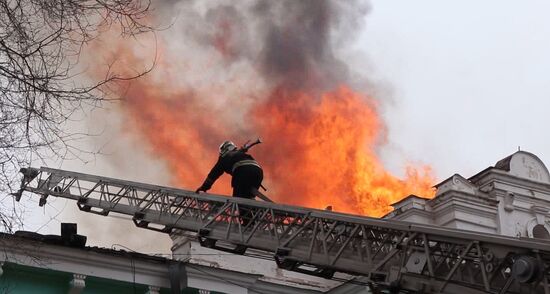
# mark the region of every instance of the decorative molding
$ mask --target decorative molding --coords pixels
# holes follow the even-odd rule
[[[462,191],[450,190],[428,201],[428,206],[431,206],[433,210],[438,205],[443,204],[447,202],[458,200],[463,200],[471,204],[476,205],[480,205],[492,207],[497,207],[498,201],[491,197],[482,194],[480,195],[476,194],[472,194],[466,193]]]
[[[400,211],[395,214],[391,214],[397,211],[396,209],[385,216],[383,217],[386,219],[404,220],[406,221],[411,217],[415,217],[415,216],[427,218],[432,224],[433,220],[433,215],[432,211],[427,211],[424,209],[414,208],[410,208],[404,211]]]
[[[497,205],[498,201],[492,199],[488,199],[477,197],[476,196],[458,192],[453,192],[452,194],[448,194],[436,201],[435,197],[430,203],[434,217],[438,218],[437,217],[443,209],[444,210],[449,209],[449,207],[458,208],[462,209],[465,212],[469,212],[475,215],[483,214],[483,215],[491,217],[495,217],[498,213],[497,209]]]
[[[537,224],[545,225],[546,217],[548,215],[550,210],[549,209],[548,207],[536,205],[532,205],[531,207],[531,211],[535,216],[537,220]]]
[[[494,188],[494,184],[491,182],[487,183],[486,183],[480,186],[479,186],[478,190],[481,192],[486,193],[488,194],[492,192]]]
[[[493,189],[501,189],[506,191],[510,190],[502,188],[502,185],[518,188],[524,190],[532,190],[546,196],[550,200],[550,184],[534,181],[528,179],[520,178],[513,176],[504,171],[494,169],[487,173],[483,177],[483,181],[477,183],[481,186],[493,184]]]
[[[451,191],[464,192],[462,193],[475,194],[478,187],[475,186],[459,174],[456,174],[451,177],[437,185],[436,197],[447,192]]]
[[[513,203],[515,196],[515,194],[511,192],[507,192],[505,196],[504,197],[504,210],[510,212],[514,210],[514,206]]]
[[[160,294],[160,287],[152,286],[148,286],[148,289],[146,293],[144,294]]]
[[[69,294],[80,294],[83,290],[85,287],[85,283],[86,275],[80,274],[75,274],[77,273],[73,274],[73,279],[69,282],[70,287],[68,293]]]

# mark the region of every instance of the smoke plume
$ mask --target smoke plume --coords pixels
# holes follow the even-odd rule
[[[216,160],[218,144],[228,139],[241,143],[260,136],[265,142],[250,151],[264,169],[267,194],[277,202],[320,208],[331,205],[338,211],[379,216],[389,211],[389,204],[413,193],[432,197],[431,186],[434,180],[428,167],[407,167],[403,180],[386,171],[376,153],[386,141],[386,129],[378,110],[383,99],[374,96],[373,83],[358,74],[351,61],[342,59],[338,55],[354,42],[363,25],[370,6],[363,1],[181,1],[155,2],[158,21],[169,28],[158,32],[155,39],[142,39],[136,44],[122,43],[114,37],[94,45],[96,54],[116,59],[120,66],[145,64],[156,51],[157,59],[154,71],[143,78],[125,85],[119,94],[124,98],[118,107],[118,115],[124,116],[125,131],[139,137],[140,142],[146,142],[151,155],[166,162],[173,185],[190,189],[198,187]],[[225,194],[231,193],[227,176],[215,184],[213,192]]]

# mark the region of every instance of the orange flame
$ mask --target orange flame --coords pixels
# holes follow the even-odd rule
[[[386,171],[375,153],[375,149],[380,145],[379,141],[385,134],[385,129],[376,111],[375,101],[353,91],[348,87],[342,86],[335,90],[321,94],[318,101],[313,95],[278,89],[274,92],[268,103],[259,105],[256,114],[256,122],[259,127],[259,132],[267,138],[269,145],[258,149],[268,151],[261,154],[262,162],[266,164],[269,177],[277,185],[274,197],[282,202],[324,209],[329,204],[339,211],[374,216],[380,216],[390,211],[390,204],[412,193],[427,196],[433,196],[432,186],[434,181],[429,168],[425,167],[422,174],[412,167],[407,169],[407,176],[405,180],[401,180]]]
[[[126,98],[121,105],[121,111],[128,117],[127,130],[138,133],[150,144],[152,155],[164,159],[173,176],[173,184],[190,189],[198,187],[216,160],[218,143],[227,139],[241,142],[258,133],[266,142],[250,151],[264,168],[265,182],[269,189],[267,193],[276,202],[322,209],[330,205],[337,211],[372,216],[382,216],[391,210],[390,204],[414,193],[424,197],[433,197],[434,193],[432,186],[435,181],[430,166],[407,167],[405,178],[401,179],[387,172],[375,151],[383,147],[386,131],[384,124],[378,114],[376,101],[370,97],[355,91],[345,85],[321,93],[286,88],[280,85],[271,90],[268,96],[245,103],[240,98],[222,103],[202,96],[211,89],[188,89],[184,86],[169,83],[169,73],[159,79],[158,75],[178,65],[159,61],[155,74],[131,82],[131,87],[124,88]],[[225,176],[215,184],[212,193],[230,194],[229,176]],[[114,50],[132,63],[140,60],[130,48],[121,44]],[[217,39],[215,48],[222,52],[221,57],[226,58],[226,40]],[[236,127],[236,120],[248,122]],[[226,112],[235,112],[232,116]]]

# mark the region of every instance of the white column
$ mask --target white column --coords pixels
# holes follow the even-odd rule
[[[68,293],[69,294],[80,294],[83,290],[85,287],[85,283],[86,275],[80,274],[73,274],[73,278],[70,282],[70,287]]]
[[[182,234],[181,235],[181,231],[176,231],[170,235],[173,243],[172,244],[171,249],[174,259],[181,261],[185,261],[191,258],[190,252],[191,254],[191,240],[187,237]]]

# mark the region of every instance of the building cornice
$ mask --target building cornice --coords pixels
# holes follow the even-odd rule
[[[492,168],[486,170],[482,172],[484,174],[477,175],[478,178],[475,183],[482,189],[485,186],[489,184],[494,182],[498,182],[525,189],[536,190],[539,192],[546,194],[550,194],[550,184],[543,183],[511,175],[508,173],[498,169]]]
[[[450,201],[459,200],[463,200],[469,203],[473,203],[481,205],[492,206],[498,206],[498,201],[488,196],[489,195],[484,193],[482,194],[469,194],[461,191],[453,190],[449,190],[430,200],[426,203],[434,209],[441,203],[444,203]]]
[[[414,215],[417,216],[425,217],[430,220],[433,221],[433,214],[429,211],[424,210],[426,209],[413,208],[415,207],[404,210],[395,210],[389,213],[382,218],[385,218],[395,220],[400,220]]]
[[[0,263],[12,263],[24,266],[74,274],[78,277],[95,277],[124,282],[145,285],[155,288],[170,288],[169,267],[175,263],[181,263],[189,287],[199,288],[222,292],[229,288],[234,288],[235,293],[248,293],[247,289],[256,290],[266,294],[285,293],[289,294],[298,293],[322,293],[315,290],[302,289],[263,280],[263,275],[247,273],[217,268],[159,257],[136,253],[91,247],[79,248],[44,243],[39,241],[7,234],[0,234],[0,245],[3,249],[0,259]],[[81,284],[76,283],[75,292]]]

